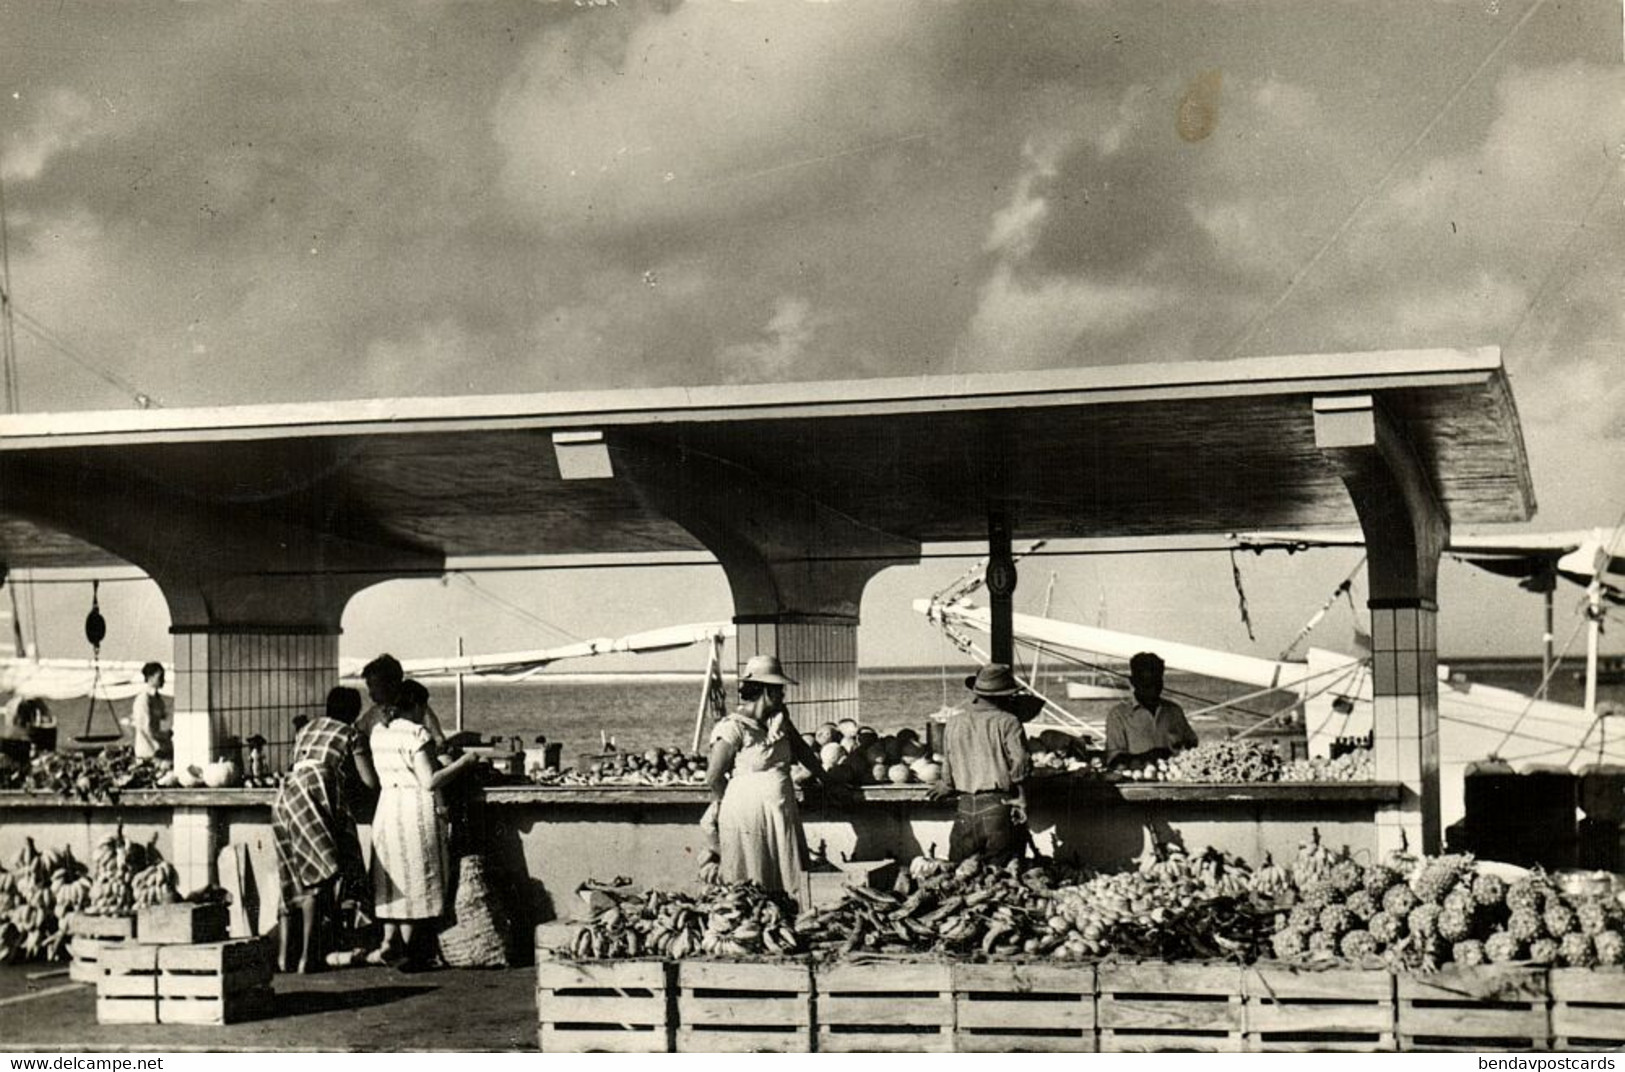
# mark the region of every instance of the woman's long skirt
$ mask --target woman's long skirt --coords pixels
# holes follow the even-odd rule
[[[782,890],[799,897],[802,891],[802,860],[804,840],[793,783],[787,771],[773,770],[735,775],[730,779],[721,804],[718,817],[722,880],[729,882],[754,881],[769,890]]]
[[[401,921],[439,918],[444,912],[448,869],[446,832],[431,791],[386,786],[381,792],[372,826],[374,912],[377,919]]]

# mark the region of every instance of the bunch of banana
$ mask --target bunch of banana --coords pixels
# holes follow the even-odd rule
[[[131,885],[136,908],[154,905],[176,903],[181,900],[178,890],[178,874],[173,866],[166,861],[160,861],[134,875]]]
[[[699,895],[651,890],[642,903],[625,902],[602,911],[576,935],[566,953],[578,959],[648,956],[679,959],[697,955],[733,956],[790,955],[802,951],[802,942],[791,925],[794,906],[752,884],[710,888]]]
[[[112,916],[126,916],[132,914],[135,908],[134,892],[129,876],[120,871],[99,873],[89,888],[89,902],[82,910],[89,915]]]

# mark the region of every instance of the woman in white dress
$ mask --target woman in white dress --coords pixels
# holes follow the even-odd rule
[[[418,925],[439,919],[445,911],[448,880],[447,830],[437,811],[434,790],[459,774],[474,758],[466,755],[437,770],[431,733],[421,724],[421,713],[428,705],[428,692],[418,681],[403,682],[394,705],[382,708],[369,739],[371,758],[380,794],[372,825],[374,914],[384,925],[383,943],[368,959],[379,964],[403,955],[402,971],[424,970],[431,960],[419,950]]]
[[[818,756],[790,723],[784,703],[784,686],[797,683],[785,675],[776,656],[755,656],[740,677],[740,706],[713,730],[707,775],[714,802],[702,822],[712,851],[708,865],[719,864],[720,880],[730,883],[752,881],[769,890],[783,890],[796,897],[801,891],[805,846],[791,769],[798,761],[822,782],[826,774]]]

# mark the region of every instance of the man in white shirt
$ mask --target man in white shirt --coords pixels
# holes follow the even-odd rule
[[[143,690],[135,697],[130,716],[126,723],[131,728],[134,754],[138,758],[154,758],[167,753],[172,735],[163,725],[167,715],[165,703],[160,691],[165,683],[165,669],[160,662],[147,662],[142,669],[144,683]]]

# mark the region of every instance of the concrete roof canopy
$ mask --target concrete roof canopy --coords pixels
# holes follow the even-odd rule
[[[1534,514],[1534,495],[1517,415],[1498,349],[1358,353],[837,382],[22,415],[0,416],[0,558],[13,567],[100,566],[131,558],[107,532],[196,518],[196,533],[218,532],[222,568],[251,570],[262,563],[231,558],[232,533],[253,530],[306,549],[289,562],[345,561],[370,549],[395,555],[394,572],[436,572],[448,557],[693,551],[705,545],[651,494],[662,473],[694,464],[742,496],[781,493],[811,501],[881,538],[919,543],[984,540],[990,506],[1005,510],[1017,538],[1135,537],[1357,524],[1349,493],[1315,441],[1315,398],[1371,395],[1409,443],[1452,524],[1524,521]],[[560,464],[573,451],[608,459],[608,478],[569,479]]]

